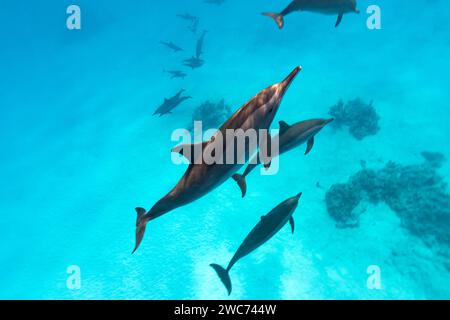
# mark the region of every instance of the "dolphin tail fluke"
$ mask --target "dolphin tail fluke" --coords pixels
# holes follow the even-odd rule
[[[231,280],[229,275],[229,271],[225,269],[219,265],[215,264],[210,264],[210,265],[216,272],[219,277],[226,288],[228,292],[228,296],[229,295],[231,294],[232,288]]]
[[[139,208],[139,207],[135,209],[137,213],[136,230],[136,242],[135,247],[132,253],[134,253],[138,248],[144,236],[146,228],[146,226],[149,220],[146,217],[146,210],[143,208]]]
[[[244,175],[238,174],[234,174],[232,177],[237,183],[242,193],[242,198],[244,198],[245,197],[247,188],[246,183],[246,179]]]
[[[284,25],[284,18],[282,14],[280,14],[269,12],[265,12],[267,13],[261,13],[265,16],[267,16],[273,18],[280,29],[282,29]]]

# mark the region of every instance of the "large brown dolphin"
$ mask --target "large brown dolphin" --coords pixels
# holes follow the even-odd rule
[[[157,218],[175,209],[188,204],[204,196],[219,186],[240,169],[243,165],[242,161],[236,161],[232,164],[207,164],[204,160],[199,163],[192,160],[187,170],[176,186],[165,196],[161,199],[147,212],[142,208],[136,208],[137,215],[136,230],[136,244],[133,252],[137,250],[143,238],[145,231],[148,222]],[[232,115],[230,119],[226,121],[211,139],[210,141],[201,144],[201,150],[205,151],[210,144],[216,143],[218,135],[226,136],[226,130],[235,130],[242,129],[244,132],[251,129],[261,132],[258,130],[268,130],[273,121],[283,97],[292,82],[301,69],[297,67],[281,82],[271,86],[262,91],[244,105]],[[235,144],[228,145],[227,141],[223,141],[223,155],[224,159],[228,159],[227,154],[236,154]],[[197,145],[185,145],[174,149],[175,152],[185,153],[188,149],[197,149]],[[248,156],[252,154],[257,150],[247,150],[244,156],[248,161]]]
[[[308,144],[305,153],[306,156],[312,149],[314,144],[315,136],[328,124],[334,120],[332,119],[313,119],[311,120],[302,121],[290,126],[285,121],[280,121],[280,131],[278,136],[279,140],[279,144],[278,153],[271,155],[271,158],[278,156],[306,143]],[[242,193],[242,197],[244,197],[247,189],[246,178],[261,162],[258,153],[250,162],[242,175],[238,174],[233,175],[233,179],[238,183]],[[270,166],[270,162],[265,164],[266,169]]]
[[[235,263],[261,246],[269,240],[289,222],[291,226],[292,233],[294,233],[294,220],[292,216],[297,207],[302,193],[286,200],[270,211],[266,216],[262,216],[260,221],[246,237],[230,261],[226,269],[217,264],[212,264],[210,265],[216,272],[227,289],[229,295],[231,294],[232,286],[229,272]]]
[[[271,17],[274,19],[280,29],[284,27],[284,17],[289,14],[296,11],[307,11],[320,13],[330,15],[338,15],[338,17],[335,26],[336,28],[341,22],[344,14],[353,12],[357,13],[361,12],[357,8],[356,0],[294,0],[280,13],[271,13],[273,12],[264,13],[262,14]]]

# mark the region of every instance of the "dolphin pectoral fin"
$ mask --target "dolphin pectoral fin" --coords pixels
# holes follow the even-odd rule
[[[232,177],[237,183],[240,189],[242,194],[242,198],[244,198],[245,197],[247,188],[246,183],[246,179],[244,175],[236,174],[235,173]]]
[[[312,149],[314,145],[314,137],[313,137],[309,139],[307,143],[307,148],[305,152],[305,155],[308,155]]]
[[[279,121],[280,131],[280,135],[284,134],[289,128],[291,126],[289,125],[284,121]]]
[[[335,26],[336,27],[338,27],[340,24],[342,20],[344,14],[342,13],[341,12],[338,16]]]
[[[267,13],[262,13],[262,15],[270,17],[274,19],[280,30],[281,29],[282,29],[284,25],[284,19],[282,14],[280,14],[269,12],[265,12]]]
[[[141,243],[145,233],[147,222],[148,224],[148,220],[146,217],[146,210],[143,208],[139,207],[135,209],[137,213],[136,230],[136,240],[135,247],[132,253],[134,253],[138,248],[140,244]]]
[[[292,233],[293,235],[294,233],[295,225],[293,217],[291,215],[289,222],[291,227]]]
[[[230,295],[232,290],[232,286],[231,281],[229,274],[229,271],[217,264],[210,264],[210,265],[216,272],[222,282],[226,288],[228,292],[228,295]]]

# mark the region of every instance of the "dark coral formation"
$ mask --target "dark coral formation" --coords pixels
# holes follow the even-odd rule
[[[335,120],[332,124],[335,128],[341,128],[345,126],[349,127],[349,132],[358,140],[363,140],[366,136],[376,135],[380,129],[378,123],[380,118],[373,106],[373,101],[367,104],[358,98],[357,99],[349,101],[345,104],[342,100],[330,108],[329,113]]]
[[[203,130],[218,128],[220,126],[231,116],[232,112],[230,106],[226,105],[223,99],[220,102],[214,103],[207,101],[202,104],[194,110],[192,117],[192,123],[196,121],[202,121]]]
[[[363,169],[350,178],[347,183],[333,185],[326,194],[326,203],[329,214],[336,221],[338,228],[353,227],[358,224],[359,213],[355,209],[362,200],[374,204],[385,202],[401,219],[402,226],[414,235],[424,240],[426,244],[431,245],[437,242],[445,244],[446,248],[450,248],[450,196],[447,191],[447,185],[443,178],[436,171],[442,164],[445,158],[442,154],[438,153],[422,152],[425,162],[421,164],[405,166],[390,162],[383,168],[379,170]],[[449,250],[445,250],[447,255]]]

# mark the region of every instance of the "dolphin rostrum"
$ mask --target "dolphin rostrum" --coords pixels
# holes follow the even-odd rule
[[[176,94],[176,95],[170,98],[169,99],[165,98],[163,103],[159,108],[158,106],[157,110],[152,114],[155,115],[159,114],[160,117],[164,115],[172,113],[173,108],[174,109],[184,101],[193,98],[189,96],[183,97],[180,95],[186,90],[182,89]]]
[[[353,12],[357,13],[361,12],[357,8],[356,0],[294,0],[280,13],[275,13],[271,12],[263,13],[263,15],[271,17],[274,19],[280,29],[284,27],[284,17],[289,14],[296,11],[307,11],[320,13],[330,15],[338,15],[335,27],[339,26],[342,20],[344,14]]]
[[[204,161],[191,161],[187,170],[175,187],[165,196],[158,201],[148,212],[142,208],[136,208],[137,215],[136,228],[136,243],[134,251],[138,248],[143,238],[148,222],[157,218],[175,209],[188,204],[206,195],[226,181],[243,166],[242,162],[236,160],[231,164],[208,164]],[[245,133],[249,130],[255,130],[259,134],[260,130],[268,130],[271,125],[280,105],[281,101],[290,85],[301,69],[297,67],[281,82],[267,88],[259,93],[234,113],[220,128],[209,141],[200,144],[202,157],[205,153],[205,147],[216,145],[219,135],[225,137],[228,130],[241,130]],[[226,139],[223,143],[223,155],[225,159],[236,154],[235,143],[228,143]],[[196,149],[198,144],[193,145],[182,145],[175,148],[173,152],[185,153],[185,150]],[[246,161],[257,150],[247,150],[244,155]]]
[[[298,205],[302,192],[297,195],[286,200],[270,211],[266,216],[262,216],[260,221],[247,236],[242,243],[230,261],[226,269],[217,264],[212,264],[210,265],[216,272],[230,295],[232,290],[231,280],[229,274],[230,270],[238,261],[252,252],[261,246],[269,240],[289,222],[291,227],[292,233],[294,233],[294,220],[292,216]]]
[[[307,142],[307,148],[305,154],[306,156],[312,150],[314,143],[314,138],[325,126],[333,121],[333,119],[314,119],[310,120],[302,121],[290,126],[285,121],[280,121],[279,143],[278,154],[271,155],[271,159],[289,151]],[[242,175],[238,174],[233,175],[233,179],[238,183],[242,193],[242,197],[245,197],[247,188],[246,183],[246,178],[261,162],[259,159],[259,155],[257,154],[254,159],[251,160],[246,169]],[[264,164],[266,169],[270,166],[270,162]]]

